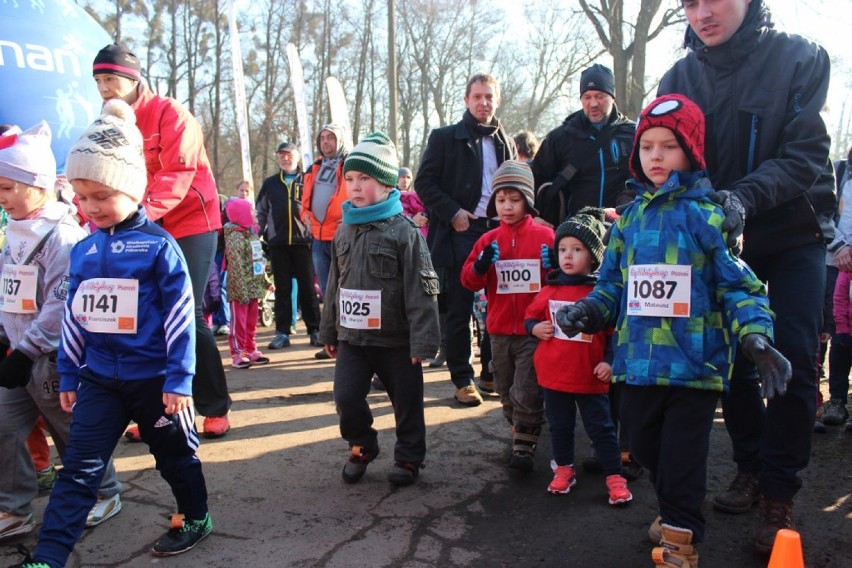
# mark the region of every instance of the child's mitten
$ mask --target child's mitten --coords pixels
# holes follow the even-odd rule
[[[556,253],[554,249],[550,247],[546,244],[541,244],[541,257],[542,267],[546,269],[550,269],[558,267],[558,261]]]
[[[485,247],[473,264],[474,269],[478,274],[483,275],[487,273],[491,265],[499,260],[499,250],[497,241],[495,239],[489,247]]]
[[[756,364],[761,383],[761,396],[770,399],[776,395],[784,395],[792,374],[792,368],[790,362],[778,351],[771,346],[768,338],[761,334],[751,333],[743,337],[741,344],[742,352]]]
[[[0,362],[0,386],[11,389],[14,388],[26,386],[30,380],[33,364],[33,360],[28,356],[19,350],[15,349]]]

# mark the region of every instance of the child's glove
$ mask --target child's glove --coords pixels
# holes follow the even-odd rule
[[[0,386],[10,389],[26,386],[30,380],[33,364],[33,360],[19,350],[15,349],[0,362]]]
[[[558,267],[558,261],[556,255],[556,251],[550,247],[546,244],[541,244],[541,257],[542,267],[546,269],[550,269]]]
[[[776,395],[784,395],[792,374],[792,368],[790,362],[779,352],[771,346],[768,338],[761,334],[751,333],[742,338],[741,347],[744,354],[756,364],[761,383],[761,396],[770,399]]]
[[[474,269],[478,274],[483,275],[487,273],[491,265],[499,260],[499,250],[497,241],[495,239],[489,247],[485,247],[473,264]]]
[[[727,234],[727,245],[737,257],[742,251],[742,241],[741,237],[744,229],[745,213],[744,205],[736,193],[726,190],[722,190],[716,192],[710,193],[708,197],[721,206],[725,214],[725,219],[720,229]]]
[[[586,300],[580,300],[573,304],[565,306],[558,311],[556,315],[556,321],[563,333],[570,337],[575,335],[580,332],[587,333],[593,333],[603,328],[602,316],[597,308],[590,302]]]

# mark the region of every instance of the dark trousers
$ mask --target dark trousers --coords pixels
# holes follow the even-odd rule
[[[420,364],[412,364],[408,348],[394,348],[355,346],[341,340],[338,344],[333,388],[335,405],[340,422],[340,434],[351,446],[358,445],[371,449],[378,449],[377,431],[372,427],[373,417],[367,401],[373,374],[377,374],[385,387],[393,408],[396,425],[395,461],[407,461],[420,464],[424,461],[426,450],[422,368]]]
[[[553,458],[558,465],[573,465],[575,460],[574,446],[576,414],[578,408],[585,429],[594,446],[595,452],[607,476],[621,473],[621,455],[615,428],[610,416],[610,406],[609,397],[605,394],[578,394],[546,389],[543,389],[546,415],[551,433],[553,452]]]
[[[720,393],[696,389],[659,386],[644,387],[625,385],[621,393],[621,422],[627,426],[631,454],[648,470],[657,496],[662,522],[677,527],[693,531],[693,542],[702,542],[704,537],[705,520],[701,510],[706,491],[707,463],[710,433]]]
[[[843,405],[847,405],[849,385],[849,375],[852,368],[852,337],[847,335],[843,336],[836,336],[832,339],[829,354],[829,385],[830,399],[840,401]]]
[[[227,414],[232,402],[229,395],[222,360],[214,337],[210,328],[205,322],[202,311],[202,301],[216,249],[217,232],[207,233],[185,237],[177,240],[177,244],[181,248],[188,265],[195,303],[196,337],[196,372],[193,382],[193,402],[198,413],[203,416],[223,416]]]
[[[162,398],[164,378],[134,381],[126,381],[102,378],[83,368],[80,372],[81,383],[77,391],[77,401],[74,407],[70,438],[59,474],[46,509],[34,558],[53,566],[64,566],[83,530],[88,512],[95,504],[102,477],[118,441],[131,419],[138,423],[142,439],[148,446],[156,461],[156,468],[169,485],[177,503],[177,512],[193,520],[203,519],[207,512],[207,492],[201,464],[196,455],[199,440],[194,424],[194,413],[191,408],[174,415],[165,415]]]
[[[297,278],[298,300],[302,310],[302,318],[309,334],[318,331],[320,316],[318,300],[314,291],[314,281],[315,275],[310,244],[303,245],[279,246],[273,245],[269,247],[269,259],[271,263],[274,285],[276,290],[274,307],[275,323],[277,332],[289,335],[294,312],[297,308],[292,304],[292,279]]]
[[[723,399],[725,424],[732,440],[734,456],[739,471],[759,474],[759,487],[762,494],[773,499],[791,500],[800,488],[801,480],[796,474],[808,465],[817,396],[817,363],[825,281],[825,245],[816,243],[756,259],[747,259],[759,278],[767,283],[770,305],[775,314],[775,346],[792,364],[792,377],[785,395],[775,397],[765,404],[759,393],[759,385],[754,365],[738,352],[729,392]]]

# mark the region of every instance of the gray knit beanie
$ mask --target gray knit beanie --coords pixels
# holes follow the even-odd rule
[[[398,181],[399,163],[395,146],[385,133],[378,131],[367,135],[358,143],[346,157],[343,167],[343,173],[350,171],[362,172],[372,177],[384,186],[395,187]]]
[[[526,163],[515,160],[506,160],[498,167],[493,176],[491,182],[492,193],[486,208],[486,214],[490,219],[497,216],[495,200],[499,190],[512,189],[520,192],[526,200],[528,213],[536,216],[540,213],[534,208],[534,178],[530,168]]]

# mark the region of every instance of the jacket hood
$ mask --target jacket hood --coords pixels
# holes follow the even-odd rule
[[[771,18],[771,11],[765,4],[763,0],[752,0],[747,10],[746,15],[740,27],[728,41],[721,45],[710,48],[705,46],[696,33],[692,30],[691,26],[687,26],[685,33],[683,46],[699,53],[705,53],[710,57],[716,53],[722,53],[728,56],[734,56],[738,54],[746,55],[753,47],[752,43],[764,33],[775,26]]]
[[[315,142],[318,153],[321,160],[323,157],[320,145],[320,136],[323,131],[330,131],[335,135],[337,142],[337,147],[336,156],[339,157],[346,156],[351,150],[349,138],[343,125],[338,123],[328,123],[321,128],[317,135]]]

